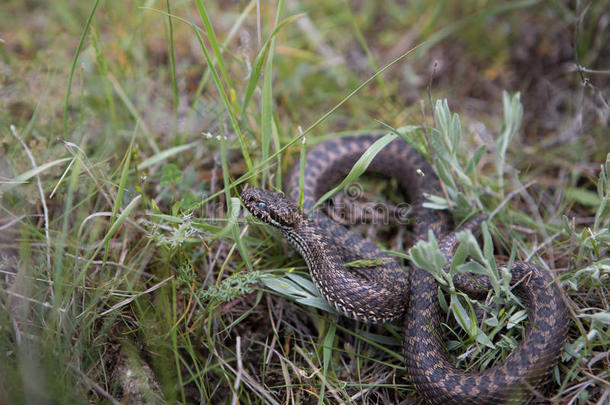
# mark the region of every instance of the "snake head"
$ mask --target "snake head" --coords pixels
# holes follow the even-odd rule
[[[290,201],[281,193],[277,193],[257,188],[244,190],[241,195],[241,199],[244,205],[252,215],[266,223],[278,228],[286,230],[292,229],[298,226],[303,218],[303,214],[294,203]]]

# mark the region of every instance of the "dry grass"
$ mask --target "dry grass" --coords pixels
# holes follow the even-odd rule
[[[463,122],[460,159],[468,159],[479,145],[488,145],[477,170],[481,187],[471,195],[490,211],[506,200],[492,231],[498,262],[506,261],[513,248],[519,258],[530,259],[558,275],[571,311],[570,334],[561,360],[530,399],[530,403],[606,403],[610,397],[609,211],[610,186],[598,179],[610,148],[608,93],[608,11],[602,2],[401,2],[396,0],[345,2],[304,1],[256,2],[101,2],[92,14],[93,2],[7,0],[0,7],[0,403],[416,403],[419,399],[405,373],[400,350],[400,325],[362,325],[273,293],[269,280],[282,280],[307,293],[307,272],[303,262],[273,231],[250,223],[239,209],[238,192],[247,184],[277,188],[300,152],[299,131],[307,133],[308,145],[344,133],[387,132],[377,121],[395,127],[433,123],[429,102],[444,97]],[[517,136],[511,141],[499,184],[495,151],[502,122],[502,91],[521,92],[525,120]],[[393,250],[405,251],[401,231],[394,238],[368,225],[367,230]],[[422,42],[422,46],[378,76],[374,73]],[[484,363],[497,353],[488,351],[477,358]]]

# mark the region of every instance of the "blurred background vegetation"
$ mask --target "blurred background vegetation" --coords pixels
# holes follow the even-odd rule
[[[298,156],[299,143],[280,149],[308,130],[308,144],[347,133],[388,132],[378,121],[396,128],[432,122],[431,101],[444,98],[461,117],[465,156],[483,143],[493,152],[502,117],[502,91],[520,92],[524,111],[522,130],[509,146],[506,192],[535,180],[512,201],[498,228],[560,276],[572,314],[570,336],[562,360],[530,399],[534,403],[608,403],[609,336],[608,185],[601,170],[610,151],[608,92],[610,61],[609,33],[610,11],[607,1],[420,1],[381,0],[373,1],[72,1],[2,0],[0,16],[0,403],[415,403],[419,400],[403,369],[398,326],[370,326],[339,318],[265,291],[262,275],[307,274],[303,263],[274,233],[247,225],[235,198],[246,183],[277,187]],[[478,166],[483,175],[494,170],[492,152]],[[373,78],[375,73],[419,44],[418,48]],[[369,78],[369,84],[347,97]]]

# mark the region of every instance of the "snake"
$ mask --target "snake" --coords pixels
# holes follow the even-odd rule
[[[530,263],[516,261],[510,266],[512,292],[527,302],[528,315],[523,338],[510,355],[499,364],[481,371],[469,371],[455,367],[442,340],[441,323],[444,317],[439,300],[439,283],[430,272],[413,265],[406,273],[398,260],[381,249],[374,243],[331,220],[316,204],[320,197],[343,179],[362,155],[379,139],[380,135],[361,135],[331,139],[313,146],[305,155],[305,169],[301,178],[300,164],[295,164],[286,179],[285,186],[286,194],[258,188],[247,188],[241,192],[241,202],[256,219],[276,228],[304,259],[318,292],[331,306],[348,317],[372,323],[387,322],[403,317],[402,345],[406,373],[420,395],[430,404],[479,404],[522,403],[550,369],[557,362],[567,335],[568,317],[560,287],[550,272]],[[426,195],[442,195],[442,184],[429,163],[418,151],[398,136],[378,152],[367,168],[367,172],[396,179],[400,189],[410,201],[412,230],[415,240],[427,240],[430,230],[434,234],[441,252],[449,263],[457,245],[457,230],[452,230],[452,219],[447,210],[425,208]],[[492,287],[488,277],[458,273],[454,278],[454,287],[470,296],[484,297]],[[356,268],[345,265],[360,259],[378,260],[371,263],[371,268]],[[486,217],[480,215],[459,229],[476,229]]]

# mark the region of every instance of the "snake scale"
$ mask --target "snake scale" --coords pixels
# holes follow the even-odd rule
[[[369,135],[335,139],[316,145],[306,155],[302,212],[296,205],[299,195],[299,164],[295,165],[287,179],[287,198],[282,194],[255,188],[245,190],[240,197],[246,208],[257,218],[280,229],[283,235],[305,259],[317,288],[326,301],[349,317],[371,322],[384,322],[404,316],[403,351],[407,373],[419,393],[431,404],[489,404],[522,402],[558,358],[567,333],[567,310],[550,273],[528,263],[516,262],[511,269],[512,282],[519,281],[512,291],[528,303],[528,318],[524,339],[503,363],[480,372],[467,372],[456,367],[450,360],[444,345],[440,340],[443,315],[438,298],[438,282],[427,271],[414,267],[406,274],[399,263],[372,243],[331,220],[319,209],[308,214],[319,197],[344,177],[359,158],[378,137]],[[450,216],[444,211],[423,208],[424,193],[441,195],[441,185],[432,168],[422,156],[406,142],[397,138],[381,150],[369,165],[367,171],[397,179],[401,189],[410,199],[413,230],[416,240],[427,239],[428,230],[432,229],[449,263],[456,243],[455,231],[450,231]],[[459,275],[453,280],[457,288],[471,295],[484,295],[491,288],[486,278],[480,279]],[[356,271],[343,265],[360,258],[391,258],[369,271]],[[482,221],[481,217],[465,226],[475,228]]]

